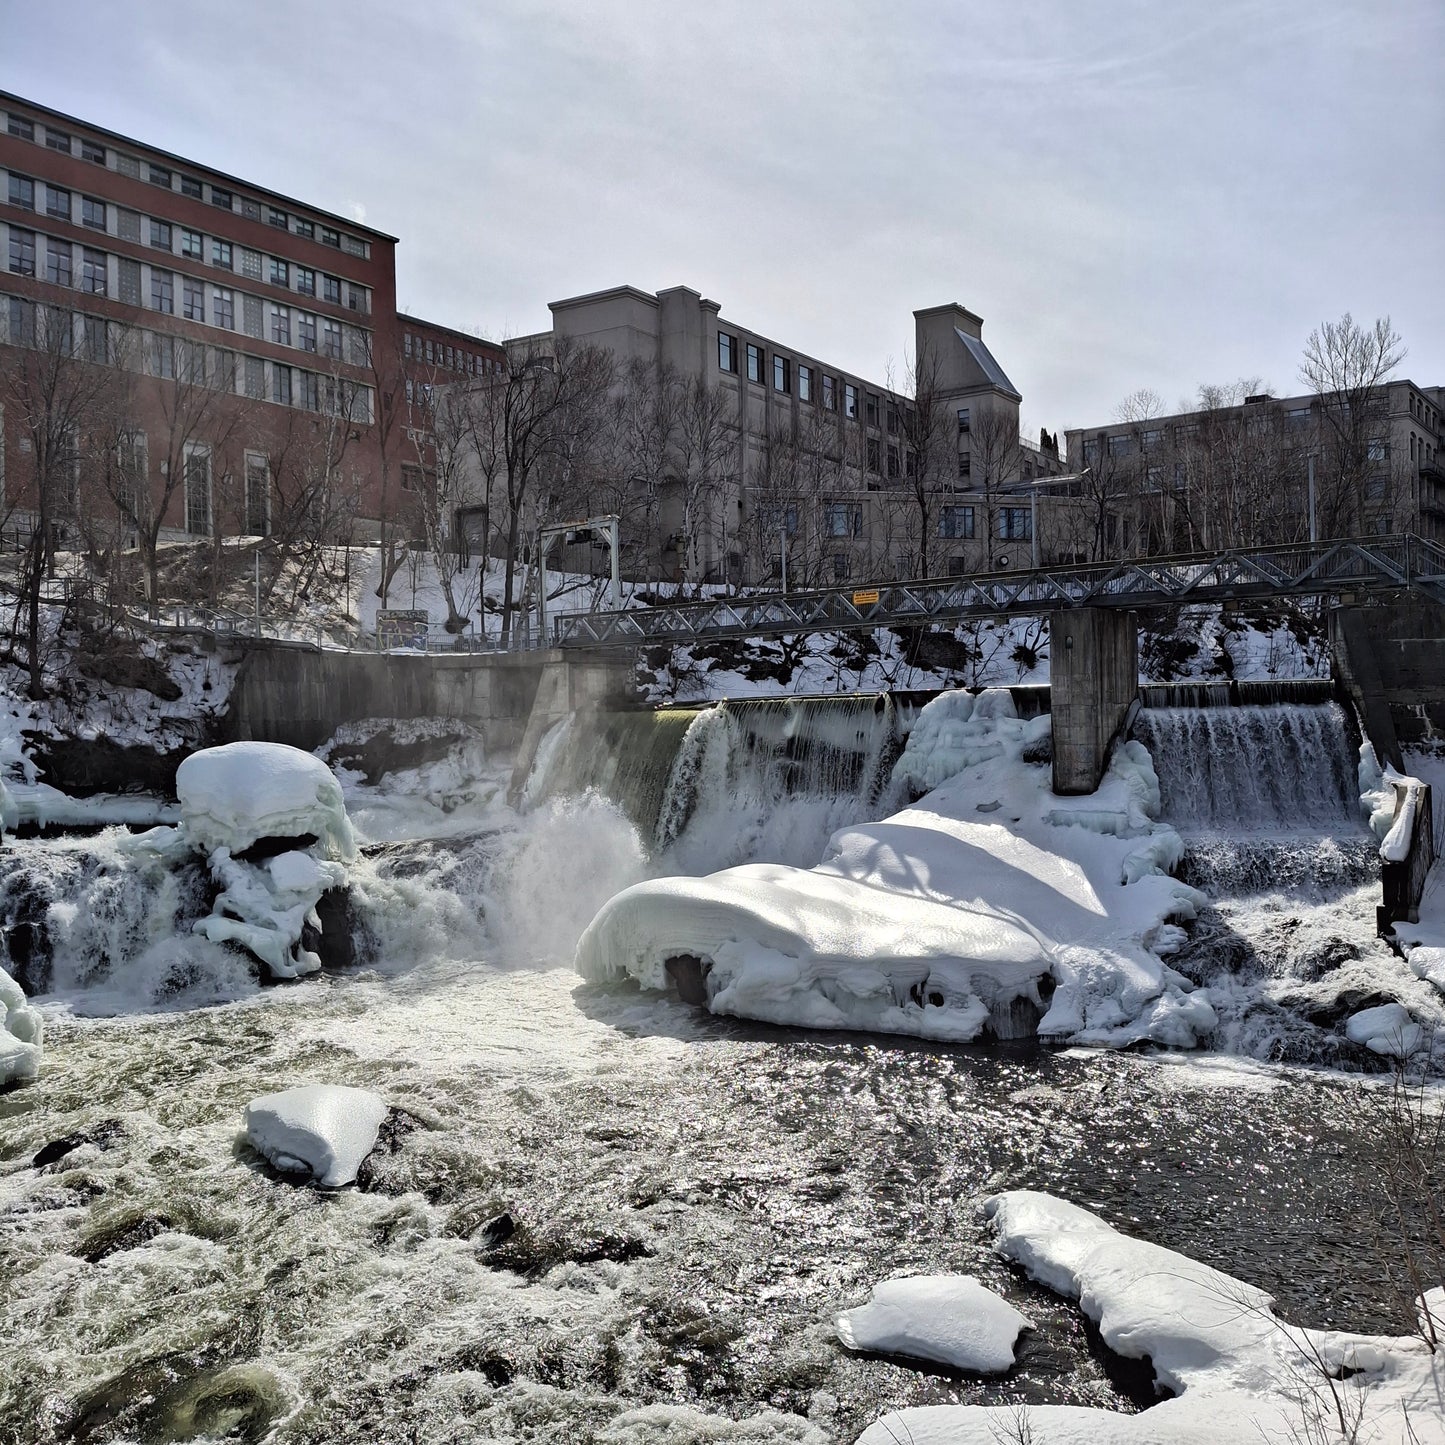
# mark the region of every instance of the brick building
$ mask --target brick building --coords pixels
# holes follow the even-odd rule
[[[405,332],[396,311],[395,237],[15,96],[0,92],[0,370],[13,385],[0,385],[0,485],[12,526],[33,511],[38,433],[16,380],[39,352],[74,351],[73,362],[112,369],[111,401],[129,479],[108,492],[143,530],[152,523],[161,538],[265,534],[285,523],[361,540],[374,535],[382,512],[397,505],[392,477],[403,465],[426,469],[426,441],[400,409],[415,385],[410,372],[502,366],[500,348],[407,318]],[[100,464],[76,446],[76,491]],[[75,492],[59,505],[79,506]]]

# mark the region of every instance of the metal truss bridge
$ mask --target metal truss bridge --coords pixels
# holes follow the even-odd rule
[[[554,618],[553,644],[566,648],[631,647],[735,637],[955,623],[974,617],[1040,614],[1071,608],[1145,609],[1226,600],[1250,600],[1336,594],[1380,594],[1412,589],[1445,606],[1445,547],[1410,533],[1375,537],[926,580],[715,599],[619,611],[567,614]]]

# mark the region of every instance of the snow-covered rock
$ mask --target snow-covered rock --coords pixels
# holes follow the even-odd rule
[[[950,694],[924,708],[898,769],[916,784],[947,778],[920,801],[885,820],[836,832],[821,863],[812,870],[754,863],[705,876],[652,879],[619,893],[601,909],[577,945],[577,970],[596,982],[631,975],[647,988],[667,988],[667,961],[684,956],[702,961],[711,1011],[790,1025],[870,1030],[955,1040],[1032,1031],[1116,1046],[1147,1039],[1187,1048],[1212,1031],[1217,1019],[1207,999],[1164,963],[1155,945],[1172,952],[1179,940],[1167,920],[1195,915],[1201,896],[1162,871],[1179,855],[1178,835],[1149,816],[1159,791],[1146,751],[1136,743],[1119,749],[1099,790],[1089,798],[1056,799],[1047,766],[1024,762],[1021,753],[1035,725],[1010,716],[1011,708]]]
[[[1354,1014],[1346,1021],[1345,1030],[1348,1038],[1378,1054],[1408,1059],[1417,1053],[1425,1043],[1425,1032],[1400,1002],[1393,1002],[1365,1009]]]
[[[39,1012],[28,1004],[23,991],[4,969],[0,969],[0,1019],[0,1087],[12,1081],[34,1080],[38,1073],[43,1041],[43,1021]]]
[[[862,1434],[857,1445],[992,1445],[999,1440],[1030,1439],[1034,1444],[1205,1445],[1223,1440],[1339,1440],[1335,1398],[1359,1441],[1445,1441],[1445,1362],[1418,1337],[1392,1338],[1293,1327],[1275,1316],[1268,1293],[1166,1247],[1123,1235],[1091,1212],[1051,1195],[1014,1190],[994,1197],[986,1207],[997,1230],[996,1248],[1044,1285],[1078,1302],[1111,1349],[1127,1358],[1150,1361],[1158,1383],[1175,1396],[1135,1416],[1076,1406],[1034,1406],[1021,1412],[999,1407],[936,1406],[890,1412]],[[1432,1290],[1423,1303],[1433,1314],[1445,1293]]]
[[[323,1186],[336,1188],[353,1182],[363,1161],[375,1147],[378,1131],[389,1109],[383,1100],[369,1091],[353,1087],[329,1085],[303,1085],[255,1099],[245,1109],[245,1133],[252,1146],[282,1172],[308,1174]]]
[[[324,851],[345,859],[355,854],[355,842],[347,816],[341,787],[326,764],[310,754],[280,744],[246,741],[196,751],[182,762],[177,772],[176,787],[181,810],[181,826],[190,845],[204,853],[221,847],[233,854],[244,851],[261,839],[315,836]]]
[[[850,1349],[929,1360],[980,1373],[1000,1373],[1012,1367],[1016,1340],[1023,1329],[1032,1328],[1032,1321],[973,1277],[965,1275],[934,1275],[889,1279],[875,1286],[866,1304],[839,1314],[835,1323],[839,1338]]]

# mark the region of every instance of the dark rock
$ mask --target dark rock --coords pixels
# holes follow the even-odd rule
[[[706,981],[712,965],[692,955],[680,955],[665,961],[664,967],[666,975],[676,988],[682,1002],[694,1005],[706,1005],[708,1001]]]
[[[59,1138],[44,1145],[32,1158],[32,1168],[43,1169],[63,1159],[77,1148],[89,1144],[104,1149],[124,1132],[121,1120],[107,1119],[87,1128]]]
[[[485,1253],[497,1248],[516,1232],[516,1223],[509,1211],[504,1211],[484,1223],[473,1237],[479,1248]]]
[[[288,837],[268,837],[259,839],[245,849],[233,855],[237,861],[259,866],[273,858],[292,851],[305,851],[315,846],[318,840],[313,833]]]
[[[405,742],[397,740],[391,723],[380,719],[356,726],[373,726],[375,730],[364,739],[335,742],[322,751],[329,766],[361,773],[367,784],[374,785],[389,773],[416,768],[445,758],[457,747],[481,743],[481,734],[470,725],[460,720],[447,719],[446,726]]]
[[[89,677],[119,688],[142,690],[168,702],[180,700],[183,692],[158,659],[111,645],[100,651],[78,653],[74,661],[80,672]]]
[[[976,804],[976,812],[987,814],[998,811],[1002,805],[997,799],[989,802]]]
[[[407,1138],[420,1127],[421,1121],[407,1111],[394,1107],[389,1110],[378,1131],[376,1143],[372,1151],[360,1164],[356,1178],[356,1186],[361,1192],[378,1193],[404,1193],[414,1187],[409,1175],[403,1176],[393,1163]]]
[[[74,796],[83,797],[101,793],[149,793],[174,797],[176,771],[183,760],[197,747],[206,746],[209,739],[199,734],[193,743],[167,752],[142,746],[120,744],[106,737],[72,738],[45,731],[27,731],[24,735],[27,748],[47,782]]]
[[[76,1250],[77,1256],[92,1264],[98,1263],[113,1254],[135,1248],[172,1229],[173,1221],[167,1214],[133,1211],[122,1215],[87,1235]]]
[[[1025,742],[1020,751],[1021,761],[1033,764],[1046,764],[1052,762],[1052,736],[1051,732]]]
[[[23,920],[2,929],[7,960],[6,967],[14,980],[29,997],[48,991],[51,975],[50,937],[48,927],[43,921]]]

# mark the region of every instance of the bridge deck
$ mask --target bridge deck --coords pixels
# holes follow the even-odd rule
[[[973,617],[1041,614],[1067,608],[1090,607],[1137,609],[1232,599],[1260,599],[1340,593],[1377,593],[1413,589],[1445,605],[1445,547],[1410,533],[1366,538],[906,582],[885,583],[664,605],[645,609],[562,615],[555,620],[555,643],[568,648],[631,646],[722,638],[957,622]]]

